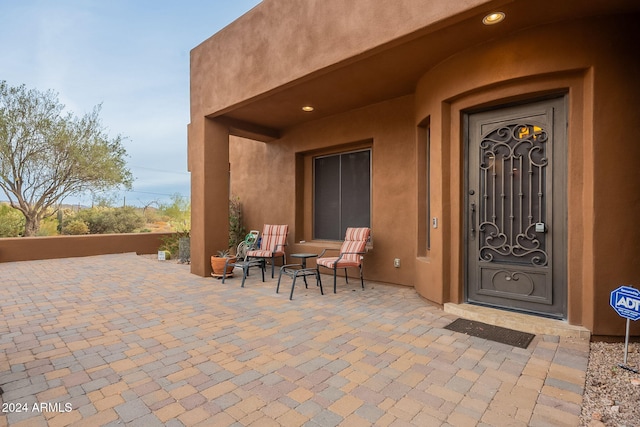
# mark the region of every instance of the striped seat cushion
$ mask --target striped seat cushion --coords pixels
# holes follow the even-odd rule
[[[248,251],[246,256],[257,257],[265,257],[280,256],[284,255],[284,248],[286,245],[286,241],[288,233],[288,225],[271,225],[265,224],[262,235],[261,246],[258,250]]]
[[[317,264],[332,269],[339,257],[324,257],[326,258],[321,258],[317,260]],[[357,267],[360,265],[360,261],[355,261],[342,259],[337,263],[337,268]]]
[[[254,250],[252,251],[247,251],[247,256],[256,257],[265,257],[280,256],[284,253],[281,251],[277,252],[269,251],[258,250]]]
[[[345,261],[355,262],[359,266],[362,256],[360,254],[365,252],[366,245],[370,232],[370,228],[347,228],[345,239],[342,245],[340,252],[345,254],[339,264]]]
[[[356,267],[360,266],[362,259],[362,254],[364,254],[366,248],[366,244],[370,235],[370,228],[347,228],[344,242],[341,247],[340,252],[343,256],[337,264],[337,268]],[[334,268],[335,264],[339,257],[327,257],[317,259],[317,264],[328,268]]]

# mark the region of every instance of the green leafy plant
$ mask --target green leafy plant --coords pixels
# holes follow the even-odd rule
[[[246,232],[243,224],[242,207],[239,197],[234,197],[232,196],[229,201],[229,248],[236,248],[239,243],[244,240]]]
[[[0,237],[20,237],[24,231],[25,223],[24,216],[17,210],[11,207],[7,204],[0,204]]]
[[[36,235],[39,236],[52,236],[59,235],[58,226],[59,224],[57,218],[50,216],[42,219],[40,223],[40,227]]]
[[[160,204],[159,209],[159,214],[167,218],[169,223],[173,229],[180,233],[189,233],[191,226],[190,220],[191,218],[191,206],[188,198],[176,193],[171,196],[171,203],[165,204]]]
[[[227,249],[225,250],[221,250],[217,251],[217,256],[221,258],[226,258],[231,257],[230,251]]]
[[[181,238],[187,237],[191,236],[189,231],[184,231],[180,232],[176,232],[168,236],[162,237],[161,240],[162,242],[158,250],[164,250],[168,251],[172,253],[179,253],[179,242]]]

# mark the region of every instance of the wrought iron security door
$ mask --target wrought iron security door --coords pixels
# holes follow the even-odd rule
[[[565,113],[562,99],[553,100],[470,115],[468,123],[468,163],[469,167],[468,184],[467,297],[469,301],[518,310],[535,312],[558,317],[565,317],[565,287],[560,270],[553,263],[562,264],[562,255],[554,252],[563,250],[564,225],[561,220],[554,221],[554,215],[563,215],[564,201],[557,201],[558,189],[564,185],[562,174],[554,171],[556,156],[565,159],[559,147],[564,145],[563,129],[556,123]]]

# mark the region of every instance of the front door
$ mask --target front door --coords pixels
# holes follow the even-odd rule
[[[467,176],[466,185],[466,297],[468,302],[566,319],[566,132],[567,124],[565,98],[561,97],[466,115]]]

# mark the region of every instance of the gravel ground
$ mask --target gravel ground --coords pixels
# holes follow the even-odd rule
[[[586,378],[585,392],[583,398],[581,425],[593,427],[603,426],[630,427],[640,427],[640,374],[620,367],[624,361],[624,343],[614,343],[595,341],[590,345],[590,354]],[[626,367],[640,371],[640,342],[629,343]]]

